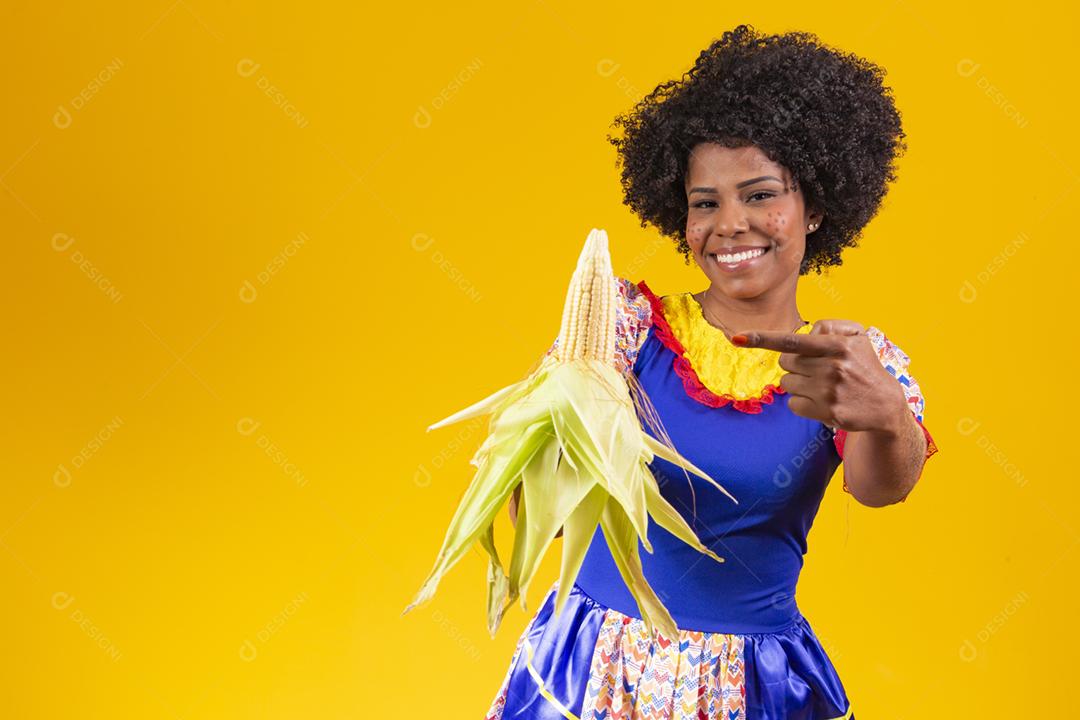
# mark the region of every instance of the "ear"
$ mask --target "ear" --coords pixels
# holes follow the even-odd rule
[[[808,209],[805,214],[803,229],[808,233],[812,232],[808,226],[812,224],[816,226],[815,230],[819,228],[825,215],[821,211]]]

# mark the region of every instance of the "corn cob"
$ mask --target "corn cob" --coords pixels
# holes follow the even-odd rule
[[[632,375],[621,376],[614,364],[618,282],[612,271],[606,232],[595,229],[588,236],[567,291],[560,329],[554,349],[531,375],[430,426],[430,430],[490,412],[490,433],[470,462],[478,471],[457,508],[432,571],[405,613],[432,596],[440,579],[477,541],[488,554],[488,628],[494,636],[507,608],[518,599],[526,610],[525,594],[543,556],[561,526],[564,532],[556,613],[561,610],[599,523],[612,556],[650,629],[677,638],[677,625],[645,579],[638,551],[638,540],[650,552],[648,517],[696,549],[718,561],[724,561],[701,543],[683,517],[663,498],[648,466],[655,455],[702,477],[733,499],[717,482],[677,453],[657,421],[646,413],[646,420],[663,441],[648,435],[635,414],[635,401],[651,407]],[[493,523],[497,513],[518,485],[522,488],[509,571],[505,570],[495,548]]]
[[[607,363],[612,361],[615,348],[616,305],[618,293],[617,282],[612,271],[606,233],[598,231],[590,234],[579,257],[577,266],[568,288],[557,345],[557,358],[563,362],[582,359],[596,360]]]

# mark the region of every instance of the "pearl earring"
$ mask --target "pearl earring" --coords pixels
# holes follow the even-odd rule
[[[808,225],[808,229],[811,231],[815,230],[818,226],[816,223],[812,223]]]

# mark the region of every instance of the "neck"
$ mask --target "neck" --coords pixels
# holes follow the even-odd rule
[[[798,309],[794,290],[773,295],[765,294],[752,298],[734,298],[727,295],[713,285],[697,296],[704,310],[704,315],[711,324],[718,325],[717,321],[733,333],[753,330],[787,332],[792,332],[802,326],[803,318]]]

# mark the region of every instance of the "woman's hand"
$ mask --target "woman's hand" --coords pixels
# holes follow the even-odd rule
[[[927,440],[907,404],[906,397],[899,383],[882,365],[862,325],[851,320],[820,320],[807,335],[751,331],[734,335],[731,342],[742,347],[758,347],[780,351],[779,364],[787,373],[781,377],[780,387],[790,395],[788,405],[793,412],[848,432],[843,456],[845,481],[853,497],[866,506],[879,507],[896,503],[906,498],[918,480],[926,458]]]
[[[847,431],[873,431],[896,434],[909,422],[906,398],[898,382],[882,365],[864,327],[855,321],[835,319],[817,321],[808,335],[766,331],[750,331],[734,335],[731,342],[741,347],[755,347],[780,351],[779,364],[787,373],[781,377],[780,387],[790,395],[789,408],[795,413]],[[740,337],[746,337],[745,344],[738,341]]]

